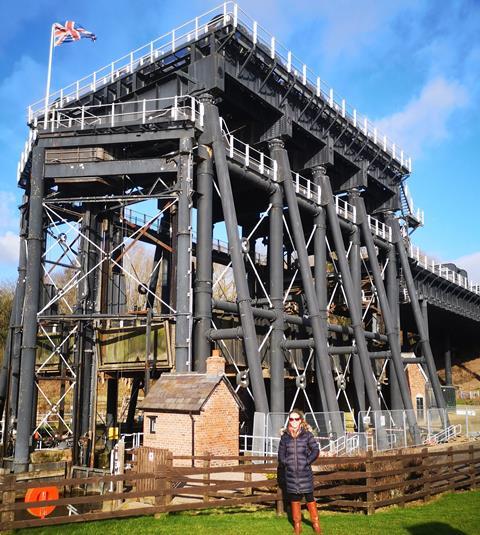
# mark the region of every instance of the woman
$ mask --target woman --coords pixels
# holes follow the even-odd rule
[[[321,533],[316,503],[313,496],[313,477],[311,465],[319,455],[319,447],[308,427],[301,411],[295,409],[289,414],[288,424],[281,437],[278,453],[278,459],[282,469],[284,478],[284,488],[290,501],[295,534],[301,534],[301,500],[304,495],[306,501],[314,532]]]

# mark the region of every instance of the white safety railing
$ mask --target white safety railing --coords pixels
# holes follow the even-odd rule
[[[227,156],[236,161],[246,168],[252,169],[261,175],[274,181],[278,180],[278,171],[277,162],[261,152],[224,131],[223,131],[226,146]],[[295,172],[292,176],[295,190],[298,195],[314,202],[319,205],[321,201],[321,186]],[[356,222],[356,208],[340,197],[335,195],[335,203],[337,214],[345,219]]]
[[[343,435],[334,440],[330,440],[328,444],[320,448],[320,455],[336,456],[344,454],[346,450],[347,438],[345,435]]]
[[[449,268],[429,257],[421,251],[419,247],[410,244],[409,249],[409,256],[417,261],[420,266],[443,278],[468,290],[480,295],[480,286],[478,283],[470,282],[467,277],[463,276]]]
[[[414,209],[414,203],[413,198],[406,183],[403,187],[403,189],[405,198],[408,208],[411,217],[415,218],[422,226],[425,224],[425,216],[424,211],[419,208]]]
[[[48,106],[61,108],[70,102],[76,101],[85,95],[115,81],[122,76],[127,75],[144,66],[159,61],[166,56],[176,53],[188,43],[197,40],[207,33],[218,27],[225,26],[232,21],[232,16],[227,12],[228,6],[233,13],[233,8],[227,4],[216,7],[142,46],[88,75],[61,89],[53,92],[49,95]],[[43,114],[45,107],[45,99],[41,99],[29,106],[28,113],[29,122]],[[215,16],[223,13],[222,17]]]
[[[277,181],[277,162],[263,153],[258,151],[249,145],[243,142],[227,132],[223,131],[226,147],[228,157],[240,163],[247,168],[251,168],[263,176],[272,180]]]
[[[335,195],[335,201],[336,211],[338,215],[354,223],[356,222],[356,207],[352,205],[340,197]]]
[[[128,433],[120,435],[120,441],[124,442],[125,446],[124,451],[125,456],[124,463],[124,468],[128,470],[132,468],[132,462],[134,459],[134,450],[143,445],[143,433],[138,432],[136,433]],[[117,445],[115,445],[110,452],[109,464],[110,474],[115,475],[119,473],[119,462],[118,453],[119,453]],[[113,484],[112,482],[110,490],[113,491]]]
[[[170,121],[190,121],[194,123],[198,121],[199,126],[203,126],[203,105],[191,96],[175,96],[155,99],[147,99],[101,105],[70,107],[52,110],[47,124],[43,123],[43,127],[53,132],[58,130],[67,128],[84,129],[104,127],[118,127],[128,123],[143,124]]]
[[[320,456],[338,456],[359,455],[361,451],[365,451],[367,448],[366,433],[354,433],[350,432],[341,436],[334,440],[330,440],[328,444],[320,448]]]
[[[280,437],[271,437],[252,435],[245,434],[240,436],[240,453],[248,453],[255,456],[276,456],[278,453],[278,448],[280,441]]]
[[[452,439],[455,438],[461,434],[462,429],[460,424],[455,425],[450,425],[445,429],[428,437],[424,440],[423,444],[428,445],[439,444],[447,442]]]
[[[17,165],[17,182],[19,182],[21,175],[24,170],[28,160],[34,143],[38,135],[37,125],[36,120],[34,124],[29,130],[28,138],[25,143],[24,148],[20,156],[20,159]]]
[[[120,440],[124,441],[126,446],[126,451],[128,451],[139,447],[143,445],[143,437],[144,435],[141,431],[136,433],[124,433],[120,435]]]
[[[78,99],[84,95],[131,73],[138,68],[158,61],[162,58],[176,53],[187,44],[201,38],[205,33],[229,25],[249,33],[253,46],[261,45],[267,52],[285,71],[286,75],[295,77],[296,82],[306,87],[314,94],[325,101],[334,114],[346,120],[380,148],[411,172],[411,159],[389,139],[379,131],[375,125],[366,117],[360,114],[331,88],[327,83],[318,76],[303,62],[296,57],[271,34],[267,31],[233,2],[227,2],[188,22],[85,77],[51,94],[46,105],[61,108],[64,104]],[[29,106],[28,112],[29,122],[42,114],[45,107],[45,98]]]
[[[382,222],[377,219],[369,215],[367,217],[370,229],[376,235],[387,241],[392,242],[392,231],[391,227]]]

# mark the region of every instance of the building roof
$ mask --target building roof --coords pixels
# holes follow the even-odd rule
[[[223,381],[226,385],[240,409],[244,409],[243,404],[228,380],[224,375],[212,375],[193,373],[163,373],[137,408],[147,411],[199,412],[217,386]]]

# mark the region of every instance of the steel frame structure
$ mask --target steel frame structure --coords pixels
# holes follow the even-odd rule
[[[329,412],[334,435],[345,433],[341,409],[357,414],[372,410],[406,410],[411,437],[419,434],[404,368],[407,362],[418,362],[425,368],[438,408],[446,408],[416,283],[423,268],[438,289],[446,277],[441,267],[415,265],[408,233],[424,219],[414,212],[403,183],[411,171],[411,160],[340,100],[288,52],[234,4],[227,3],[123,59],[52,97],[45,117],[43,102],[29,109],[30,136],[19,167],[19,183],[26,191],[22,211],[19,273],[6,356],[0,377],[0,404],[5,416],[4,450],[15,429],[14,469],[26,470],[35,430],[57,435],[59,428],[73,437],[74,459],[85,464],[93,464],[97,422],[96,382],[100,368],[99,333],[106,325],[134,325],[145,334],[145,352],[141,368],[130,366],[119,353],[116,369],[110,369],[106,414],[109,427],[117,422],[118,370],[126,370],[146,393],[151,379],[164,370],[152,358],[152,330],[163,321],[174,331],[174,370],[205,372],[205,361],[215,343],[223,352],[240,393],[252,399],[252,412],[283,414],[302,399],[310,413]],[[409,361],[402,357],[400,296],[407,295],[420,347],[418,357]],[[480,321],[480,294],[467,280],[450,280],[460,313]],[[150,245],[152,256],[147,281],[137,274],[129,254],[138,241]],[[236,294],[221,299],[215,294],[214,263],[231,270]],[[143,300],[140,310],[128,310],[126,279],[136,284]],[[229,249],[215,247],[214,224],[223,222]],[[60,382],[58,397],[46,393],[41,382],[54,379]],[[37,392],[46,402],[46,412],[37,415]],[[128,421],[133,422],[136,397],[132,390]],[[130,207],[148,211],[139,223]],[[66,400],[73,405],[70,419],[66,417]],[[378,440],[387,440],[379,428]]]

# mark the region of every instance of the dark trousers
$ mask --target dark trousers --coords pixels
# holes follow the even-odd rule
[[[302,498],[305,497],[305,501],[308,503],[316,501],[314,499],[313,492],[308,493],[294,494],[295,493],[288,494],[288,501],[294,501],[299,502],[297,501],[302,501]]]

